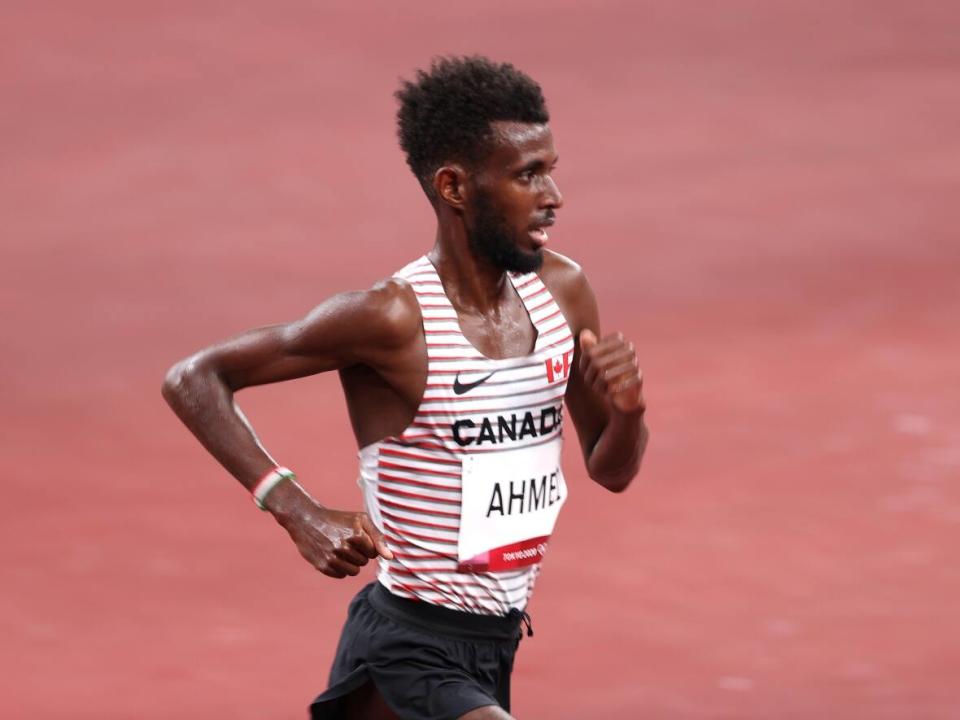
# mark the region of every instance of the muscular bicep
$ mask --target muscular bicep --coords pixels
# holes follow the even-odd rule
[[[390,356],[419,326],[419,316],[411,314],[410,299],[404,297],[405,289],[392,280],[367,291],[342,293],[326,300],[301,319],[288,323],[254,329],[203,350],[191,359],[217,373],[232,390],[276,382],[342,368],[361,363],[377,368],[388,362]]]
[[[200,353],[197,360],[217,373],[231,389],[236,390],[245,387],[272,383],[318,373],[337,368],[340,362],[336,352],[329,352],[321,347],[315,352],[303,352],[298,350],[296,337],[292,337],[299,322],[257,328],[210,347]]]

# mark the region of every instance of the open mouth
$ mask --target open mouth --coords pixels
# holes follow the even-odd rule
[[[555,222],[551,219],[544,223],[536,226],[529,230],[528,233],[536,247],[541,247],[547,243],[548,239],[548,235],[546,228]]]
[[[545,229],[541,227],[542,228],[536,228],[529,231],[529,235],[536,246],[543,246],[548,240],[548,235]]]

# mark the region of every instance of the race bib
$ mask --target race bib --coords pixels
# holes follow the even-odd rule
[[[545,444],[502,452],[466,455],[462,463],[462,498],[458,552],[458,571],[463,572],[495,571],[512,569],[538,563],[545,554],[548,541],[561,508],[567,497],[567,489],[560,466],[562,441],[559,437]]]

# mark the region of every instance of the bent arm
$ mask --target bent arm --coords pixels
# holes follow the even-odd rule
[[[291,323],[255,329],[223,342],[212,345],[177,363],[167,373],[162,389],[163,396],[180,419],[214,457],[249,490],[275,463],[234,401],[234,394],[241,388],[292,379],[362,363],[385,372],[389,369],[390,356],[419,329],[419,317],[410,317],[404,295],[406,287],[393,280],[367,291],[346,293],[330,298],[302,319]]]
[[[210,346],[172,366],[161,388],[165,399],[202,445],[249,490],[276,465],[235,403],[233,394],[243,387],[271,383],[363,363],[389,380],[397,352],[420,333],[420,319],[413,294],[405,283],[390,280],[366,292],[348,293],[333,297],[296,322],[253,330],[227,341]],[[321,506],[296,483],[283,482],[271,490],[264,504],[294,541],[302,556],[321,572],[336,579],[358,574],[363,565],[376,556],[394,557],[385,540],[366,513],[334,510]]]
[[[566,394],[566,401],[577,432],[588,473],[595,482],[614,492],[623,492],[638,472],[649,436],[644,420],[645,406],[642,396],[642,377],[637,367],[633,346],[619,334],[597,341],[600,334],[599,314],[594,293],[582,271],[578,269],[571,283],[568,320],[575,339],[575,354]]]

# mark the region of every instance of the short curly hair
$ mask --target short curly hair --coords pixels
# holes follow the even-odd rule
[[[438,57],[433,59],[429,71],[417,70],[414,82],[404,80],[395,94],[400,103],[397,115],[399,141],[410,167],[428,196],[433,199],[432,175],[446,162],[461,162],[473,166],[484,157],[493,137],[491,123],[495,121],[512,121],[544,124],[550,120],[540,85],[509,63],[496,63],[485,57],[476,55],[462,57]]]

